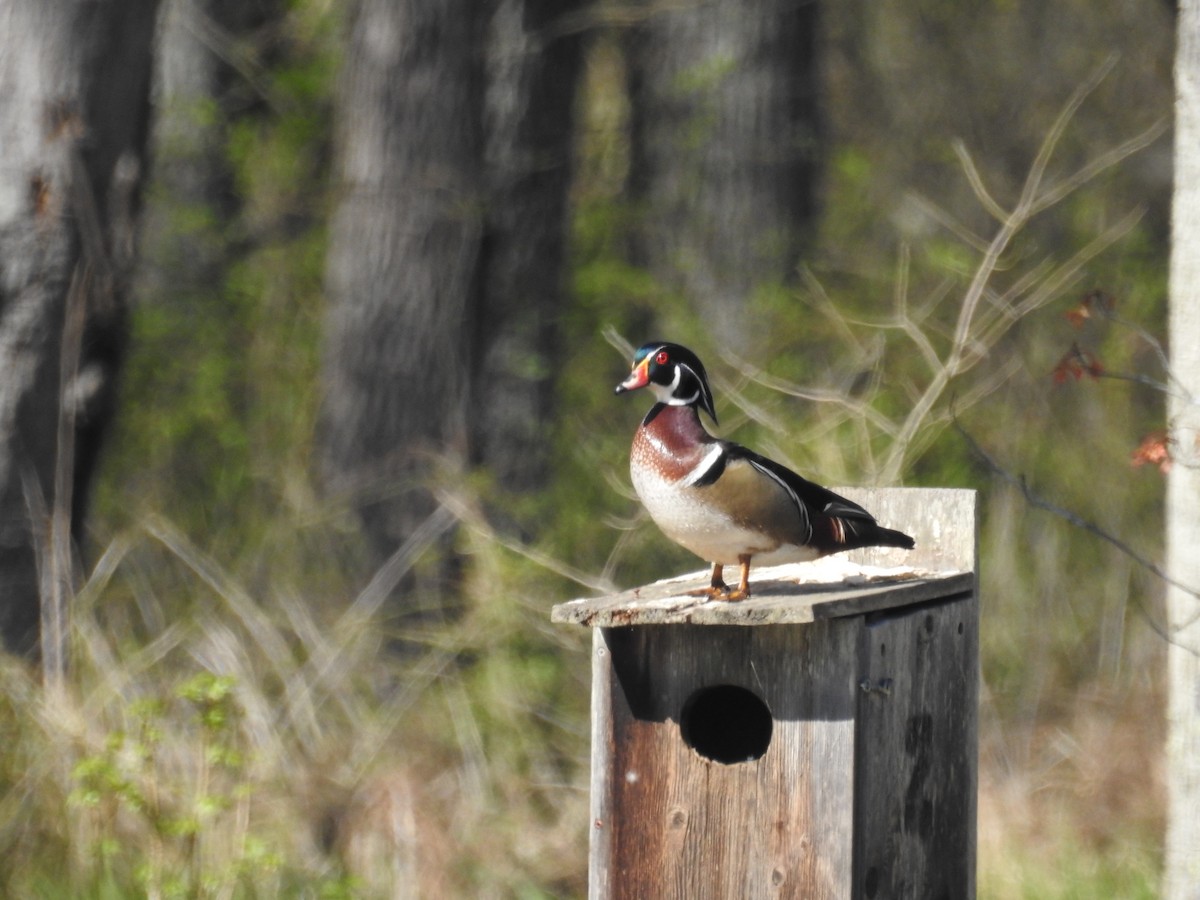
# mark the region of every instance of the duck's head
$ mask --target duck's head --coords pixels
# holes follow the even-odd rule
[[[694,353],[681,345],[659,341],[653,341],[642,345],[634,354],[631,375],[614,389],[617,394],[648,386],[658,402],[674,406],[693,406],[705,411],[713,420],[717,421],[712,394],[704,366]]]

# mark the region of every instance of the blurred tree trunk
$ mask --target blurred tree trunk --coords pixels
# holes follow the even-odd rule
[[[565,248],[573,139],[573,108],[582,62],[581,35],[555,33],[556,24],[583,4],[577,0],[499,0],[488,32],[485,130],[488,195],[481,292],[475,322],[475,359],[470,422],[473,461],[486,466],[503,488],[521,493],[540,485],[546,473],[550,446],[547,425],[553,406],[552,380],[560,362],[558,322],[565,303]]]
[[[5,47],[0,57],[0,145],[5,151],[0,173],[0,372],[0,578],[0,631],[8,648],[24,652],[35,648],[39,631],[39,566],[44,585],[61,584],[69,577],[69,529],[78,537],[97,450],[114,406],[114,383],[125,340],[124,294],[133,258],[134,221],[143,170],[149,114],[149,85],[157,0],[10,0],[0,11]],[[64,346],[69,296],[72,337]],[[53,542],[49,523],[52,514],[57,525]]]
[[[376,564],[412,536],[435,508],[429,485],[476,463],[490,467],[504,486],[523,490],[538,484],[545,470],[556,311],[561,300],[568,162],[571,145],[570,110],[579,62],[578,37],[554,38],[547,28],[553,16],[575,5],[539,0],[502,0],[482,6],[460,0],[361,0],[355,14],[340,94],[337,157],[340,199],[334,218],[327,272],[329,302],[322,437],[326,482],[333,490],[351,497],[374,547]]]
[[[1168,475],[1167,502],[1167,568],[1176,583],[1200,588],[1200,0],[1187,0],[1180,4],[1176,66],[1175,181],[1172,223],[1169,332],[1172,373],[1189,396],[1170,395],[1168,410],[1175,462]],[[1173,642],[1168,648],[1169,710],[1167,793],[1169,800],[1166,863],[1166,897],[1170,900],[1200,900],[1200,600],[1191,592],[1168,585],[1167,604]]]
[[[645,22],[633,31],[629,45],[632,115],[631,192],[644,211],[644,229],[637,239],[633,261],[648,268],[667,289],[680,291],[694,303],[710,334],[718,334],[744,353],[757,339],[746,305],[756,289],[791,282],[817,210],[818,115],[817,4],[783,0],[698,0],[650,10]]]
[[[467,325],[475,297],[483,229],[482,139],[482,46],[484,19],[470,0],[360,0],[354,13],[338,101],[335,142],[338,206],[333,218],[326,277],[328,304],[322,439],[326,482],[334,491],[350,496],[364,524],[377,564],[413,533],[435,507],[426,484],[438,462],[458,471],[465,461],[469,346]]]

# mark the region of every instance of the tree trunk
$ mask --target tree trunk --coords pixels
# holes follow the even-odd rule
[[[817,115],[816,4],[788,0],[699,0],[651,11],[645,23],[634,31],[630,45],[630,87],[632,107],[631,192],[646,214],[633,261],[648,267],[665,288],[685,293],[709,331],[745,352],[757,338],[746,306],[757,288],[784,284],[793,279],[802,245],[816,212]]]
[[[554,18],[578,4],[546,0],[502,0],[482,6],[458,0],[362,0],[355,17],[340,97],[341,121],[337,134],[340,201],[334,219],[327,275],[329,300],[322,435],[326,484],[353,499],[374,549],[375,565],[415,533],[434,507],[429,486],[476,463],[490,468],[502,486],[521,492],[537,485],[546,471],[551,379],[556,365],[556,314],[562,295],[572,104],[580,61],[580,38],[554,34]],[[438,585],[422,583],[423,600]]]
[[[0,171],[0,379],[0,632],[8,648],[26,653],[36,645],[39,629],[39,565],[46,584],[64,583],[70,530],[78,536],[97,449],[112,412],[115,379],[125,340],[124,292],[133,258],[133,223],[143,171],[149,113],[149,79],[157,0],[61,0],[9,0],[0,12],[6,51],[0,55],[0,143],[6,159]],[[69,294],[76,339],[63,348]]]
[[[1175,183],[1173,200],[1169,330],[1172,373],[1190,396],[1171,395],[1168,408],[1175,462],[1167,478],[1167,568],[1176,583],[1200,589],[1200,0],[1185,0],[1180,4],[1176,66]],[[1168,585],[1167,604],[1173,641],[1168,649],[1169,695],[1168,769],[1168,822],[1165,896],[1170,900],[1200,900],[1200,741],[1200,602],[1194,593]]]
[[[486,164],[489,185],[482,282],[476,325],[475,377],[470,406],[473,462],[484,464],[504,488],[520,493],[540,485],[546,473],[550,445],[546,428],[553,407],[552,381],[560,361],[558,318],[564,306],[564,260],[573,137],[573,106],[582,59],[580,34],[557,35],[555,25],[582,4],[576,0],[499,0],[487,37]]]
[[[361,0],[354,16],[338,100],[340,117],[335,138],[339,201],[333,220],[326,278],[330,308],[327,321],[322,436],[326,484],[336,492],[349,496],[362,518],[378,562],[413,533],[434,507],[426,485],[440,460],[453,472],[465,462],[469,347],[465,327],[474,302],[483,229],[481,44],[483,19],[469,0]]]

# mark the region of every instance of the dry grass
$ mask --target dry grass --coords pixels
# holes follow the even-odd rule
[[[163,522],[111,546],[76,600],[72,671],[61,689],[43,689],[25,664],[6,658],[0,712],[5,751],[0,761],[0,849],[6,861],[0,891],[5,896],[273,897],[278,896],[508,896],[536,891],[577,894],[585,867],[582,842],[586,809],[584,688],[562,710],[549,705],[573,680],[560,666],[577,648],[567,635],[549,635],[539,601],[472,608],[457,622],[405,636],[405,654],[388,650],[395,631],[379,614],[363,615],[361,604],[325,618],[285,588],[260,598]],[[503,562],[466,531],[475,555],[493,554],[483,569],[502,579]],[[515,596],[501,581],[493,586],[503,596]],[[540,644],[524,657],[522,643]]]
[[[979,809],[979,879],[982,897],[1156,897],[1165,809],[1163,772],[1164,706],[1161,690],[1137,692],[1093,688],[1079,694],[1061,720],[1039,722],[1032,730],[1023,761],[1017,761],[993,725],[982,746]]]

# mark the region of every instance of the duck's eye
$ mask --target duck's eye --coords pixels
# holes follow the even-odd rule
[[[669,359],[668,351],[662,350],[658,352],[655,358],[655,362],[659,365],[665,365]]]

